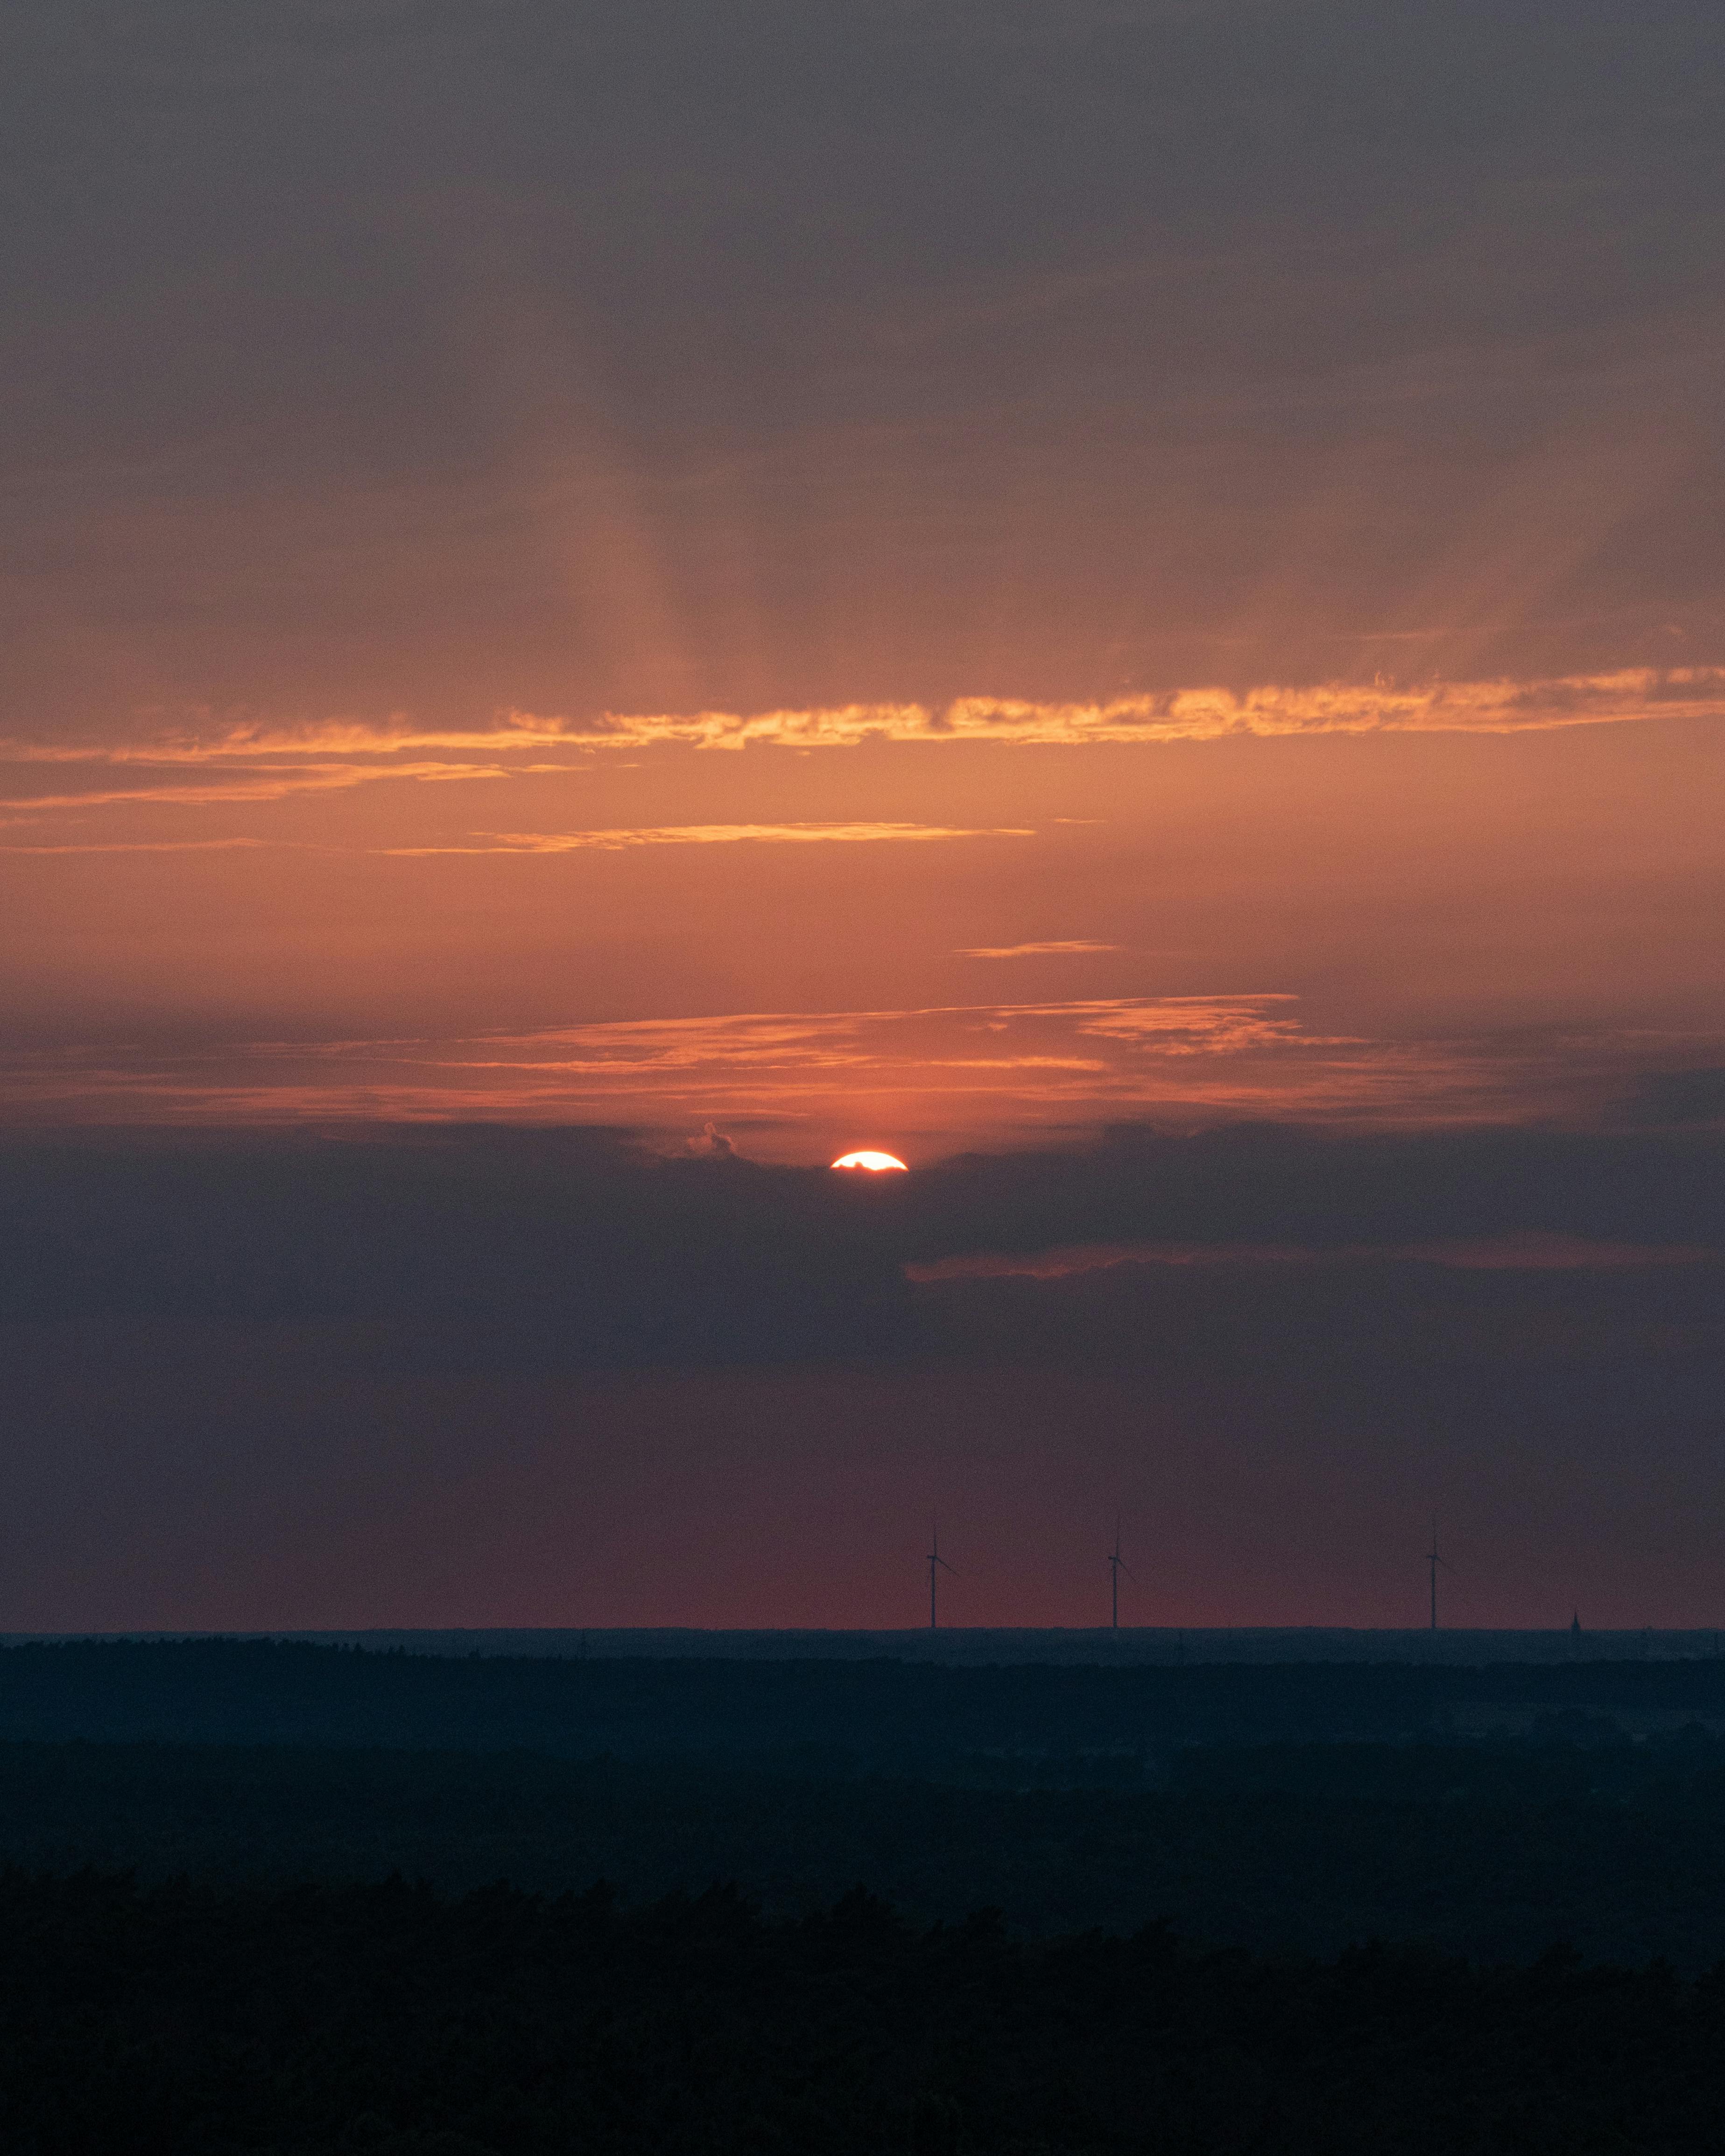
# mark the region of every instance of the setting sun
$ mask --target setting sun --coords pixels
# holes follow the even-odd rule
[[[906,1171],[906,1163],[890,1153],[875,1150],[860,1150],[846,1153],[832,1163],[831,1167],[836,1169],[861,1169],[874,1172],[896,1170]]]

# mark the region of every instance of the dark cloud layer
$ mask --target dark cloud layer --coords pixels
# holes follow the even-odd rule
[[[369,1329],[394,1353],[600,1368],[944,1354],[990,1362],[1031,1352],[1081,1364],[1125,1358],[1224,1368],[1260,1355],[1295,1363],[1324,1332],[1394,1356],[1441,1359],[1461,1337],[1514,1353],[1515,1312],[1554,1344],[1599,1344],[1600,1312],[1621,1312],[1625,1342],[1667,1327],[1697,1345],[1718,1304],[1717,1251],[1725,1249],[1725,1147],[1713,1134],[1450,1133],[1360,1137],[1246,1125],[1180,1137],[1129,1127],[1069,1151],[956,1158],[912,1176],[878,1180],[758,1165],[725,1154],[666,1160],[605,1132],[444,1131],[326,1138],[171,1137],[12,1144],[0,1158],[0,1316],[38,1322],[95,1317],[271,1324],[326,1322]],[[1053,1266],[1055,1277],[937,1278],[943,1260],[1101,1246],[1103,1259]]]

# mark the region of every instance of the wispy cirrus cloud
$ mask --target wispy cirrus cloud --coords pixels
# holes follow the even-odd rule
[[[1029,828],[961,828],[892,822],[813,823],[708,824],[593,829],[552,833],[475,833],[472,843],[381,848],[374,850],[391,857],[456,855],[550,855],[586,850],[625,850],[636,848],[690,844],[852,843],[946,840],[989,837],[1029,838],[1036,834]]]

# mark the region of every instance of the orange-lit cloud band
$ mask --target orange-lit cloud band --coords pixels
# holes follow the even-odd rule
[[[638,747],[666,742],[733,750],[758,741],[798,747],[849,747],[872,739],[910,742],[993,742],[1050,746],[1378,732],[1507,732],[1641,719],[1725,716],[1725,668],[1643,669],[1536,680],[1358,685],[1337,681],[1309,686],[1264,685],[1238,692],[1219,687],[1186,688],[1120,697],[1104,702],[1051,702],[972,696],[943,706],[866,705],[745,715],[724,711],[609,716],[593,727],[512,712],[506,723],[541,741],[550,738]]]
[[[104,742],[0,742],[0,762],[192,764],[224,759],[387,757],[423,750],[508,756],[562,749],[638,748],[664,744],[733,750],[757,742],[802,748],[853,747],[871,740],[924,743],[987,742],[1048,746],[1387,732],[1502,733],[1651,720],[1725,716],[1725,667],[1640,668],[1533,678],[1259,685],[1238,691],[1214,685],[1175,688],[1094,701],[1044,701],[978,695],[935,706],[911,701],[770,710],[603,714],[588,718],[509,711],[481,727],[427,728],[404,716],[378,723],[321,720],[295,726],[240,715],[208,716],[146,737]],[[480,776],[470,766],[421,766],[400,776]],[[326,787],[358,783],[326,772],[306,774],[303,783]]]

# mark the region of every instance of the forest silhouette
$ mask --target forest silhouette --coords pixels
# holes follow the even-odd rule
[[[29,2156],[525,2156],[564,2149],[1039,2156],[1039,2152],[1699,2151],[1720,2146],[1725,2099],[1725,1664],[1712,1659],[1551,1664],[1008,1665],[428,1655],[258,1640],[25,1643],[0,1650],[0,2147]]]

